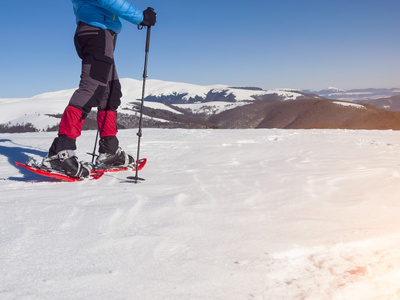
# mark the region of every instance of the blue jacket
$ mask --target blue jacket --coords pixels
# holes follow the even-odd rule
[[[123,19],[124,19],[134,24],[140,24],[143,20],[143,12],[133,6],[125,0],[71,0],[73,4],[73,8],[76,18],[77,23],[81,21],[90,25],[104,29],[109,29],[118,33],[122,30]]]

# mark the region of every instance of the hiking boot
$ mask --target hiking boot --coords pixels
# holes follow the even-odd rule
[[[83,162],[79,162],[73,150],[64,150],[52,156],[47,156],[43,159],[42,163],[42,167],[47,168],[45,169],[61,172],[71,177],[82,178],[88,178],[90,174],[92,167],[87,163]]]
[[[124,151],[120,148],[118,148],[115,154],[105,153],[100,153],[96,160],[96,162],[95,167],[99,169],[106,169],[118,167],[128,167],[133,165],[134,161],[134,160],[133,156],[129,155]]]

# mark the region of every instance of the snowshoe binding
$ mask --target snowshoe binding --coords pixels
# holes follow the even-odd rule
[[[47,171],[60,173],[75,178],[82,178],[80,179],[88,178],[91,172],[92,167],[89,163],[83,162],[78,161],[73,150],[63,150],[53,156],[47,156],[43,159],[42,163],[39,167]]]
[[[115,153],[116,154],[104,153],[100,153],[96,160],[95,166],[95,170],[98,171],[104,171],[118,169],[123,169],[134,168],[134,157],[128,154],[120,148],[119,147]]]

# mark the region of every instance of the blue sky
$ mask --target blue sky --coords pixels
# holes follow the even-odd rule
[[[153,6],[158,14],[158,22],[152,30],[148,69],[149,78],[205,85],[212,84],[224,84],[234,86],[257,86],[265,89],[284,88],[307,89],[321,89],[331,86],[345,89],[374,87],[379,88],[400,87],[400,0],[273,0],[267,1],[175,0],[128,0],[142,11],[148,6]],[[3,1],[0,15],[3,26],[3,36],[0,48],[0,98],[15,97],[27,97],[40,93],[78,87],[80,71],[80,61],[75,52],[73,38],[76,24],[70,0],[37,0],[32,1]],[[145,30],[139,31],[136,26],[126,22],[118,39],[115,57],[120,78],[130,77],[141,80],[144,58]]]

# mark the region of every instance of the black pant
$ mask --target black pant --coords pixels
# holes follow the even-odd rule
[[[74,39],[76,51],[82,60],[82,67],[81,78],[79,86],[71,98],[69,104],[82,109],[86,113],[90,112],[91,108],[96,107],[100,110],[109,110],[116,111],[121,102],[120,99],[122,96],[121,87],[116,70],[113,56],[116,42],[116,33],[110,30],[106,30],[83,23],[79,22],[76,31]]]

